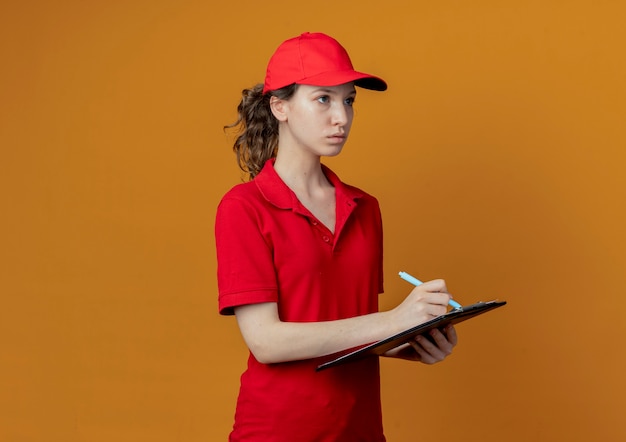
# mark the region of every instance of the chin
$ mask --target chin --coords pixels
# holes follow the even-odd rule
[[[332,157],[339,155],[342,151],[345,143],[336,144],[328,145],[327,146],[321,149],[320,150],[321,156]]]
[[[322,156],[328,157],[332,157],[337,156],[342,152],[342,147],[340,147],[336,149],[329,149],[322,153]]]

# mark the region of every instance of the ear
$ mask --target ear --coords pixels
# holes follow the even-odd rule
[[[270,108],[273,114],[278,121],[281,122],[287,121],[287,114],[288,104],[286,100],[283,100],[273,95],[270,99]]]

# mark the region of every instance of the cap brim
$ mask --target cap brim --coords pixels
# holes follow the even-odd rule
[[[323,73],[296,81],[296,84],[305,84],[315,86],[336,86],[347,83],[352,82],[357,86],[366,89],[378,91],[385,91],[387,88],[387,83],[380,78],[372,75],[352,70],[347,71],[336,71],[325,73]]]
[[[388,87],[385,81],[377,77],[372,76],[368,76],[363,78],[355,80],[355,85],[360,87],[366,89],[377,91],[385,91]]]

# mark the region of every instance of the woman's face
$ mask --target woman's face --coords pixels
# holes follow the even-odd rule
[[[352,82],[337,86],[327,87],[300,85],[292,97],[284,102],[280,133],[279,149],[301,149],[317,156],[333,156],[339,154],[348,137],[353,119],[353,103],[357,92]]]

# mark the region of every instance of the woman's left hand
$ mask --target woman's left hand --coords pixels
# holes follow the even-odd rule
[[[452,325],[448,325],[441,331],[435,328],[429,333],[429,337],[418,335],[415,339],[404,345],[388,351],[383,355],[385,356],[417,361],[427,364],[434,364],[442,361],[451,354],[458,341],[456,331]]]

